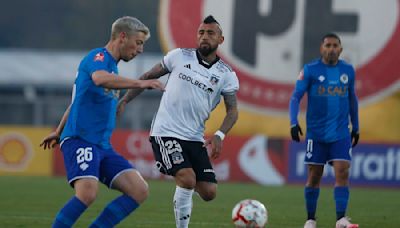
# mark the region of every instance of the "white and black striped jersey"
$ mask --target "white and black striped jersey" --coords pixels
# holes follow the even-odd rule
[[[162,63],[163,67],[169,71],[169,77],[160,104],[158,111],[154,116],[150,136],[174,137],[184,140],[204,142],[204,133],[205,121],[208,119],[211,112],[219,103],[222,95],[227,94],[234,94],[239,88],[239,82],[235,72],[218,57],[213,63],[209,64],[202,60],[196,49],[182,49],[178,48],[171,51],[163,58]]]

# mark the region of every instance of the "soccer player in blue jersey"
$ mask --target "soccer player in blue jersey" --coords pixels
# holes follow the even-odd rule
[[[351,224],[345,215],[349,197],[349,171],[351,159],[351,149],[358,143],[359,137],[358,108],[358,103],[355,91],[355,74],[353,66],[339,59],[342,49],[340,38],[335,34],[331,33],[323,36],[320,48],[321,58],[304,65],[303,69],[300,73],[290,103],[291,138],[299,143],[302,132],[297,119],[300,101],[306,92],[308,96],[307,111],[306,118],[307,126],[306,139],[307,145],[304,163],[308,165],[308,176],[304,193],[308,217],[304,228],[316,228],[316,212],[320,182],[325,164],[328,163],[333,166],[335,175],[334,199],[336,204],[337,228],[353,228],[359,225]],[[349,128],[349,118],[352,126],[351,134]]]
[[[124,158],[113,149],[110,143],[110,137],[115,126],[117,102],[118,104],[119,89],[139,88],[144,89],[148,88],[163,90],[163,86],[158,80],[134,80],[118,75],[117,63],[121,60],[128,62],[143,51],[143,45],[150,36],[150,30],[141,22],[135,18],[127,16],[117,19],[112,25],[110,41],[104,47],[91,50],[81,61],[73,89],[72,101],[61,120],[56,130],[43,140],[42,145],[44,149],[52,147],[60,141],[62,151],[69,184],[74,188],[75,194],[58,213],[53,223],[53,227],[71,227],[85,210],[94,202],[99,188],[98,184],[99,180],[109,188],[119,190],[123,194],[110,202],[93,222],[90,227],[113,227],[135,210],[148,197],[148,185],[137,170]]]

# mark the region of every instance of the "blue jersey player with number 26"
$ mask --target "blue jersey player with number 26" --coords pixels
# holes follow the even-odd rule
[[[351,148],[358,143],[359,135],[358,112],[358,103],[355,91],[355,75],[354,68],[344,61],[339,59],[342,49],[340,38],[335,34],[330,33],[323,37],[320,47],[321,58],[306,64],[300,73],[290,103],[291,138],[299,143],[302,132],[297,119],[300,101],[306,92],[308,96],[306,122],[307,122],[305,163],[308,167],[308,177],[304,193],[308,218],[304,226],[306,228],[316,228],[316,211],[321,177],[323,173],[324,165],[328,163],[333,166],[335,175],[334,197],[336,205],[336,228],[357,228],[358,224],[352,224],[345,215],[349,198],[349,171],[351,159]],[[352,126],[351,134],[349,128],[349,118]]]
[[[119,191],[123,194],[110,202],[89,227],[113,227],[135,210],[148,196],[148,186],[138,171],[124,158],[113,149],[110,143],[110,138],[115,125],[117,103],[120,89],[139,88],[149,88],[163,90],[163,86],[158,80],[134,80],[118,75],[117,63],[121,60],[128,62],[143,51],[143,45],[150,35],[148,28],[136,18],[126,16],[118,19],[112,25],[110,41],[102,48],[93,49],[80,63],[73,90],[72,101],[61,120],[56,130],[44,139],[41,145],[45,149],[53,146],[60,141],[62,151],[69,184],[74,188],[75,194],[58,213],[53,223],[53,227],[59,228],[72,227],[79,217],[95,199],[98,191],[98,181],[111,188]]]

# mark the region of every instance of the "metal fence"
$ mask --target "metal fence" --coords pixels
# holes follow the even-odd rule
[[[7,125],[57,126],[64,112],[71,100],[72,85],[75,77],[77,67],[81,58],[86,54],[82,52],[74,53],[48,53],[32,51],[23,51],[8,50],[4,51],[0,51],[0,64],[3,71],[0,81],[0,125]],[[152,118],[157,109],[161,97],[161,93],[157,91],[145,91],[127,106],[126,110],[121,119],[118,120],[117,127],[135,130],[150,128]],[[135,78],[139,76],[162,59],[162,54],[159,55],[143,55],[134,60],[129,63],[120,63],[120,74]],[[53,66],[56,62],[57,67]]]

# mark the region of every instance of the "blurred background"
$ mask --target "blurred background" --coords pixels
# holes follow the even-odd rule
[[[220,181],[253,182],[268,185],[277,185],[304,182],[305,170],[302,161],[305,145],[291,142],[289,134],[288,103],[297,77],[303,64],[319,57],[320,38],[327,32],[335,32],[341,37],[344,50],[341,57],[355,66],[357,78],[357,92],[360,104],[360,124],[361,134],[360,145],[353,149],[352,181],[357,186],[400,187],[400,71],[398,67],[400,56],[400,3],[396,0],[354,0],[350,1],[338,0],[249,0],[189,1],[179,0],[113,1],[99,0],[39,1],[15,0],[3,2],[0,12],[0,175],[29,175],[45,176],[64,175],[63,162],[57,147],[55,152],[42,150],[39,146],[42,139],[56,127],[71,99],[71,92],[79,62],[92,48],[104,46],[109,38],[112,21],[124,15],[136,16],[151,29],[151,37],[145,45],[144,53],[129,63],[119,63],[121,75],[136,78],[161,60],[166,52],[177,47],[195,47],[197,27],[204,17],[211,14],[221,23],[226,41],[219,49],[219,55],[232,66],[238,75],[241,87],[238,94],[240,113],[239,120],[224,142],[224,155],[213,163]],[[152,118],[158,106],[161,94],[155,91],[146,91],[130,104],[123,116],[118,122],[118,128],[113,137],[113,146],[135,164],[146,178],[163,178],[153,166],[152,153],[147,138]],[[211,134],[219,128],[225,113],[224,105],[220,105],[212,114],[206,126],[206,134]],[[304,113],[299,116],[301,124],[305,130]],[[327,182],[332,181],[332,175],[327,168]]]

